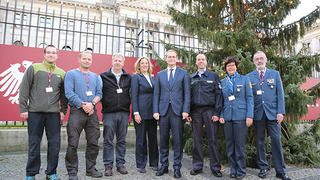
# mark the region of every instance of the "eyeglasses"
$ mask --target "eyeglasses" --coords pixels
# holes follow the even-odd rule
[[[50,54],[54,55],[58,53],[57,52],[53,52],[47,51],[46,54]]]
[[[229,64],[231,65],[227,65],[226,67],[235,67],[237,65],[233,64]]]
[[[258,58],[255,58],[254,61],[259,61],[259,60],[263,61],[265,58],[266,57],[262,57]]]

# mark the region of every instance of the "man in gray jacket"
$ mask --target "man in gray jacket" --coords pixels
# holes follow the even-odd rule
[[[52,45],[48,45],[44,50],[44,56],[45,60],[41,63],[37,63],[30,66],[25,73],[21,83],[19,94],[19,99],[20,117],[27,120],[28,126],[29,148],[29,154],[26,169],[26,180],[34,180],[36,174],[39,174],[40,166],[40,145],[44,129],[45,128],[47,137],[48,145],[47,159],[46,180],[60,180],[56,174],[56,170],[58,162],[60,147],[60,120],[63,120],[67,110],[67,100],[64,91],[64,82],[65,72],[61,69],[57,67],[55,63],[58,57],[58,49]]]

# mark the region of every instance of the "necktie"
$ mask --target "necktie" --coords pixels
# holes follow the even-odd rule
[[[173,69],[170,69],[169,83],[170,90],[172,88],[173,82]]]
[[[263,73],[265,72],[261,71],[260,72],[260,78],[263,79]]]

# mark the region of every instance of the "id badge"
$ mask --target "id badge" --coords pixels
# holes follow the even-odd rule
[[[86,94],[88,96],[92,96],[92,94],[93,96],[92,91],[87,91]]]
[[[117,89],[117,92],[118,94],[123,92],[121,88]]]
[[[261,95],[262,94],[262,90],[257,90],[256,94],[257,92],[257,95]]]
[[[228,97],[228,100],[231,101],[235,100],[235,96],[233,95],[232,95]]]
[[[46,87],[45,90],[46,94],[47,93],[53,92],[53,91],[52,87]]]

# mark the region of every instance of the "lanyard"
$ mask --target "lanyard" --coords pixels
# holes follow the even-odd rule
[[[262,82],[264,77],[265,71],[263,73],[261,78],[260,75],[259,71],[258,70],[259,78],[261,83],[260,84],[260,91],[262,87]]]
[[[55,66],[53,69],[51,74],[50,74],[48,69],[46,63],[43,64],[45,64],[48,75],[49,80],[48,85],[50,88],[51,78],[54,72],[55,68]]]
[[[80,73],[81,72],[85,79],[87,84],[88,91],[90,91],[89,88],[89,81],[90,73],[88,71],[88,79],[86,78],[83,72],[79,69]]]
[[[122,74],[121,72],[119,79],[116,78],[118,87],[120,90],[120,79]]]

